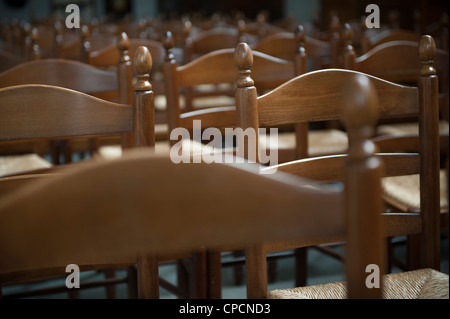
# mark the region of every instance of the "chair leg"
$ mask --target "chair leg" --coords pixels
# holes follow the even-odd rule
[[[138,291],[137,274],[137,270],[135,266],[129,266],[126,268],[127,272],[127,295],[128,299],[137,299],[138,297]]]
[[[222,299],[222,273],[221,252],[219,251],[208,251],[207,254],[207,299]]]
[[[266,252],[263,246],[257,246],[246,249],[246,251],[247,289],[247,299],[265,299],[267,295],[268,288],[267,275],[267,261]]]
[[[107,285],[105,289],[106,291],[106,298],[109,299],[115,299],[117,298],[116,287],[115,285]],[[116,271],[113,269],[106,269],[108,270],[104,270],[105,278],[108,279],[112,279],[116,278]]]
[[[234,277],[235,285],[238,286],[242,285],[243,281],[243,266],[241,265],[235,265],[233,268],[234,273]],[[244,251],[233,251],[232,255],[236,258],[242,257],[246,254],[245,253]]]
[[[307,282],[307,247],[302,247],[304,248],[299,248],[295,249],[295,286],[297,287],[301,287],[306,286]]]
[[[138,290],[138,295],[139,299],[159,299],[159,273],[158,268],[159,266],[158,262],[158,258],[154,256],[139,256],[137,264]]]
[[[276,259],[271,259],[269,260],[268,261],[268,281],[269,283],[273,283],[276,282],[277,278],[278,265]]]
[[[189,294],[189,272],[186,265],[186,261],[181,259],[182,260],[176,260],[177,283],[177,287],[182,291],[183,291],[184,295],[188,296]]]
[[[407,269],[410,270],[415,270],[420,268],[420,235],[410,235],[408,236],[407,237]]]
[[[207,274],[207,270],[206,266],[207,262],[206,253],[205,251],[198,251],[194,252],[191,258],[192,259],[191,268],[191,277],[190,294],[191,298],[196,299],[207,299],[207,279],[206,281]]]
[[[388,237],[387,239],[386,237],[386,242],[387,248],[386,253],[387,257],[386,259],[387,263],[386,268],[386,273],[391,273],[392,271],[392,266],[394,261],[393,256],[393,248],[392,237]]]

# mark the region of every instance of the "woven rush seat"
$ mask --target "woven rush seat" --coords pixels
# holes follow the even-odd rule
[[[381,125],[377,127],[376,135],[380,136],[385,135],[394,135],[415,134],[419,134],[419,128],[418,123],[397,123],[399,124]],[[439,123],[439,130],[440,134],[449,134],[449,122],[441,120]]]
[[[383,289],[383,299],[449,299],[449,277],[448,275],[432,269],[427,268],[413,271],[392,274],[388,274],[383,277],[384,282]],[[346,281],[326,284],[288,289],[280,289],[269,292],[267,298],[270,299],[347,299]]]
[[[24,154],[26,155],[4,156],[0,156],[0,176],[18,173],[28,171],[49,168],[53,165],[51,163],[36,154]]]
[[[310,156],[316,156],[332,154],[339,154],[347,152],[348,142],[347,134],[342,131],[334,129],[328,129],[326,130],[312,130],[308,132],[308,143],[309,145],[308,152]],[[278,146],[278,149],[295,149],[296,143],[296,136],[294,132],[290,132],[288,133],[282,133],[278,134],[278,141],[275,140],[275,136],[260,135],[260,145],[265,148]]]
[[[412,175],[389,177],[382,178],[382,186],[383,196],[386,201],[405,212],[416,212],[420,211],[420,183],[419,174]],[[446,170],[440,170],[440,204],[441,210],[448,209],[448,196]]]

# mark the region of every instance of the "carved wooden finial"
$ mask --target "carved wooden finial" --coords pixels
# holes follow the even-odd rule
[[[370,139],[373,137],[374,129],[379,117],[379,100],[377,92],[369,77],[362,75],[357,75],[348,82],[344,88],[343,97],[343,118],[348,132],[349,140],[349,155],[354,159],[360,159],[369,157],[374,153],[375,147],[373,143]]]
[[[149,80],[153,62],[151,55],[147,47],[141,46],[137,48],[134,58],[134,72],[136,73],[137,81],[135,85],[135,91],[148,91],[152,90],[152,86]]]
[[[39,36],[38,28],[36,27],[32,27],[30,32],[31,46],[31,59],[35,60],[39,60],[40,58]]]
[[[130,43],[128,36],[126,32],[122,32],[118,37],[117,42],[117,46],[119,50],[120,54],[120,58],[119,63],[123,63],[126,62],[131,61],[131,59],[129,55]]]
[[[235,53],[235,65],[238,69],[239,77],[237,83],[237,87],[246,87],[253,86],[254,82],[250,76],[251,72],[250,70],[253,64],[253,54],[248,44],[244,43],[239,43],[236,48]]]
[[[300,44],[304,45],[306,38],[306,34],[303,25],[299,25],[295,28],[294,32],[295,38],[297,43]]]
[[[173,61],[175,60],[175,56],[173,51],[174,49],[175,42],[172,33],[169,31],[167,31],[164,36],[162,41],[166,52],[166,55],[165,60],[168,61]]]
[[[239,19],[237,23],[238,30],[240,34],[247,32],[247,25],[244,19]]]
[[[295,75],[299,75],[307,72],[307,55],[305,45],[306,40],[306,36],[305,31],[303,25],[299,25],[295,28],[294,33],[296,44],[296,50],[294,58],[295,70]]]
[[[239,19],[237,23],[237,25],[239,36],[239,42],[246,42],[246,40],[247,40],[245,35],[247,31],[247,25],[244,19]]]
[[[86,25],[82,25],[81,30],[81,39],[83,39],[83,40],[88,38],[92,35],[91,34],[89,27]]]
[[[266,15],[265,16],[264,12],[259,12],[257,15],[256,19],[258,24],[262,25],[266,23],[267,22]]]
[[[340,30],[340,20],[338,14],[334,12],[332,12],[331,15],[330,26],[330,30],[334,33],[338,33]]]
[[[428,35],[423,35],[420,42],[419,47],[419,56],[422,63],[422,68],[420,74],[422,76],[436,75],[436,71],[433,64],[436,53],[436,47],[435,42],[432,36]]]
[[[356,54],[352,44],[353,36],[353,30],[350,24],[346,23],[344,26],[344,29],[342,35],[342,39],[344,42],[344,57],[343,55],[344,63],[344,68],[354,70],[356,67]]]
[[[130,47],[130,44],[128,36],[126,32],[122,32],[119,36],[118,38],[117,45],[119,49],[119,50],[124,51],[128,51]]]
[[[81,30],[81,42],[82,46],[81,47],[81,60],[85,62],[89,62],[89,54],[91,50],[91,45],[89,39],[91,35],[89,27],[86,25],[82,25]]]
[[[353,38],[354,34],[353,29],[349,23],[345,23],[344,28],[343,34],[342,37],[346,44],[347,45],[352,43]]]
[[[192,23],[187,17],[183,22],[183,33],[185,37],[186,37],[190,36],[192,29]]]

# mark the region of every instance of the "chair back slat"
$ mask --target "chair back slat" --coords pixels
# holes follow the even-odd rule
[[[343,168],[347,159],[347,155],[333,155],[316,158],[311,158],[280,164],[276,166],[272,166],[262,170],[272,170],[275,168],[280,171],[291,174],[327,183],[332,182],[338,182],[343,180]],[[385,165],[385,172],[384,176],[399,176],[416,174],[420,174],[420,158],[418,154],[400,153],[396,153],[394,154],[378,154]]]
[[[308,182],[280,174],[268,179],[252,168],[246,169],[223,164],[174,165],[168,157],[154,157],[145,152],[132,155],[125,154],[122,160],[86,164],[75,171],[43,180],[34,187],[21,190],[0,203],[0,255],[0,280],[15,272],[44,268],[57,268],[63,272],[68,264],[93,265],[107,261],[113,263],[141,254],[152,254],[187,251],[203,246],[212,247],[229,246],[287,239],[332,236],[340,237],[344,233],[342,192],[317,190],[304,187]],[[196,187],[186,189],[186,184],[201,179],[203,183],[196,183]],[[204,208],[212,206],[218,206],[213,210]],[[170,200],[176,194],[178,201]],[[43,251],[34,247],[47,247]],[[59,214],[63,206],[65,214]],[[167,176],[175,177],[168,181]],[[316,226],[319,220],[322,227]]]
[[[312,72],[298,77],[290,81],[265,95],[258,98],[259,122],[261,126],[269,126],[301,122],[336,120],[342,117],[342,87],[349,81],[361,74],[359,72],[337,69],[329,69]],[[406,114],[415,116],[419,111],[417,88],[398,85],[378,78],[369,76],[380,93],[380,118]],[[321,104],[320,108],[316,107]]]
[[[94,67],[80,62],[61,59],[43,59],[43,60],[28,62],[21,64],[0,74],[0,87],[20,85],[27,83],[51,85],[59,86],[74,90],[91,94],[99,92],[114,91],[118,89],[117,73],[103,70]],[[83,79],[82,81],[78,80],[74,81],[73,79]]]
[[[7,140],[34,139],[43,138],[107,134],[112,135],[132,130],[132,110],[131,106],[117,104],[101,100],[85,94],[63,88],[43,85],[24,85],[0,89],[0,99],[2,103],[0,110],[0,140]]]

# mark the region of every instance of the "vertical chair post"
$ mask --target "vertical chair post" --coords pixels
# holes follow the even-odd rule
[[[295,38],[297,45],[296,53],[294,56],[294,76],[298,76],[308,72],[307,65],[307,54],[305,46],[306,38],[306,34],[302,25],[299,25],[295,30]],[[308,248],[304,247],[295,249],[295,287],[305,286],[307,282],[307,256]],[[308,139],[309,131],[309,122],[304,123],[299,123],[295,124],[296,144],[296,158],[300,159],[309,157],[308,151],[309,147]]]
[[[152,86],[149,81],[152,64],[152,59],[149,51],[146,47],[142,46],[136,50],[134,61],[134,70],[137,77],[137,81],[134,88],[133,101],[133,147],[154,147],[155,143],[154,125],[154,94],[152,90]],[[138,291],[138,297],[141,299],[155,299],[159,298],[159,289],[158,258],[154,255],[139,255],[137,261]]]
[[[89,55],[91,51],[91,45],[89,39],[91,35],[89,28],[87,25],[83,25],[81,29],[81,44],[80,61],[89,64]]]
[[[298,76],[307,73],[307,53],[305,47],[306,35],[303,26],[299,25],[295,31],[295,39],[298,45],[294,59],[294,76]],[[308,139],[309,123],[299,123],[295,125],[296,137],[296,157],[300,159],[308,157]]]
[[[353,30],[350,25],[351,24],[346,23],[344,26],[343,41],[344,39],[344,47],[343,64],[345,69],[351,70],[355,70],[356,68],[356,54],[352,44],[353,36],[354,35]]]
[[[332,69],[333,68],[338,68],[339,66],[339,57],[340,29],[340,23],[339,18],[336,14],[331,17],[330,28],[331,32],[330,37],[331,57],[331,61],[330,61]]]
[[[237,155],[248,159],[250,149],[256,150],[256,154],[259,154],[258,140],[259,142],[258,131],[259,125],[257,103],[257,93],[254,82],[250,76],[251,72],[250,70],[253,64],[253,56],[250,47],[245,43],[241,43],[236,47],[235,56],[235,64],[238,70],[239,77],[237,81],[236,96],[236,105],[238,117],[238,127],[244,130],[249,128],[255,130],[255,141],[248,140],[238,144]],[[247,298],[252,299],[261,299],[266,297],[267,293],[267,266],[266,253],[263,245],[258,245],[246,248],[246,266],[247,272],[246,276],[247,284]],[[256,156],[255,162],[259,160],[259,156]]]
[[[169,135],[174,129],[178,127],[178,120],[181,112],[180,109],[180,105],[179,92],[175,89],[177,86],[175,82],[177,80],[175,76],[177,65],[173,52],[174,44],[174,39],[171,32],[169,30],[165,35],[163,40],[163,44],[166,51],[166,57],[163,66],[163,70],[165,81],[165,85],[167,112],[167,118],[169,130]],[[173,145],[179,141],[170,140],[171,145]]]
[[[136,51],[134,59],[134,70],[137,77],[137,81],[134,88],[133,103],[133,147],[155,147],[155,134],[154,95],[150,81],[149,83],[150,74],[152,67],[152,58],[147,47],[141,46]]]
[[[249,46],[245,43],[241,43],[237,45],[235,52],[235,64],[238,70],[238,79],[236,85],[236,109],[238,116],[237,125],[244,130],[251,129],[255,130],[255,139],[248,138],[246,142],[244,138],[240,139],[243,142],[238,145],[237,155],[254,162],[259,163],[259,133],[258,135],[259,124],[257,102],[257,91],[253,80],[250,76],[251,72],[250,70],[253,64],[253,55]],[[249,150],[254,150],[256,154],[250,154]]]
[[[126,104],[132,104],[133,100],[133,94],[132,81],[133,73],[131,59],[129,55],[129,46],[130,46],[128,37],[126,33],[122,32],[119,36],[117,40],[117,47],[119,51],[118,72],[118,81],[119,99],[119,103]],[[123,133],[121,137],[121,143],[123,149],[131,148],[133,144],[132,140],[133,138],[131,133]]]
[[[383,208],[381,193],[381,180],[383,165],[379,158],[374,156],[375,146],[371,140],[378,117],[379,107],[378,97],[375,89],[369,78],[364,76],[358,76],[345,88],[344,97],[344,120],[348,131],[349,143],[348,160],[344,167],[345,207],[347,224],[346,253],[346,273],[348,293],[348,298],[371,299],[382,299],[382,277],[384,273],[385,263],[382,216]]]
[[[431,36],[426,35],[422,37],[419,46],[419,55],[422,65],[418,84],[419,88],[419,92],[420,114],[419,119],[420,153],[421,157],[420,166],[420,204],[423,221],[421,239],[421,268],[429,267],[438,270],[440,269],[440,183],[439,173],[440,169],[439,126],[438,78],[433,64],[436,52],[436,48],[434,40]]]

